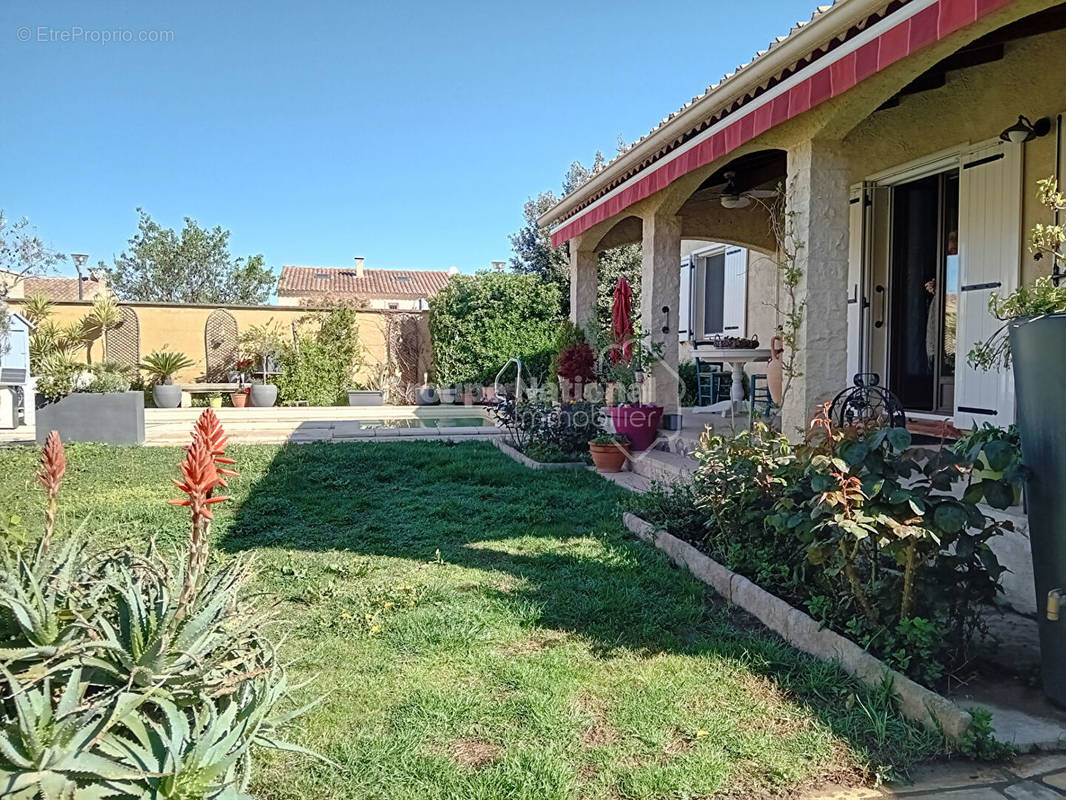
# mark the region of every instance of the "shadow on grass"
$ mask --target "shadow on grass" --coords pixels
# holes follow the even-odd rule
[[[511,576],[515,589],[496,598],[532,612],[534,625],[580,635],[597,653],[608,654],[614,649],[728,658],[769,680],[874,763],[904,766],[935,754],[940,745],[935,737],[904,724],[881,693],[859,689],[837,669],[798,653],[747,617],[727,609],[707,587],[670,566],[664,555],[627,535],[621,525],[618,505],[625,493],[590,471],[533,471],[514,463],[489,444],[410,441],[397,443],[309,444],[281,447],[262,479],[252,486],[220,544],[229,551],[269,548],[314,551],[344,550],[361,555],[403,558],[425,563],[438,557],[447,564]],[[589,536],[598,541],[594,548],[580,545]]]

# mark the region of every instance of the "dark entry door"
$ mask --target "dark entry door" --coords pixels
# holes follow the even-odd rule
[[[891,305],[888,341],[889,385],[907,410],[953,413],[958,280],[958,214],[959,178],[957,169],[897,186],[893,188],[890,263]]]

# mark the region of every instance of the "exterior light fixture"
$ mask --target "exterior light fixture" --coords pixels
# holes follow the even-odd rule
[[[1034,123],[1024,116],[1020,115],[1017,123],[1005,129],[1000,135],[1001,140],[1012,143],[1023,143],[1048,134],[1051,128],[1051,122],[1049,118],[1045,117],[1039,119]]]
[[[88,254],[71,253],[70,255],[75,267],[78,277],[78,282],[77,286],[78,294],[78,300],[84,299],[83,294],[83,277],[82,268],[88,258]]]

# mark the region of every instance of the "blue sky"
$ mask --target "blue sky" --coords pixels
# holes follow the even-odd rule
[[[523,201],[545,188],[556,189],[571,160],[590,161],[597,148],[612,156],[618,135],[632,141],[813,10],[813,4],[788,0],[637,2],[273,2],[111,2],[6,0],[0,8],[0,65],[4,79],[4,122],[0,145],[0,206],[12,217],[28,216],[52,246],[110,262],[135,230],[139,205],[167,226],[180,227],[184,216],[230,229],[234,255],[262,252],[273,269],[285,264],[347,265],[355,255],[366,256],[368,266],[479,269],[511,256],[507,235],[520,226]],[[110,31],[165,31],[171,42],[99,41]]]

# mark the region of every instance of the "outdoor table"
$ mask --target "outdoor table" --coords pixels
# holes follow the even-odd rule
[[[724,416],[728,414],[735,415],[740,411],[747,413],[744,388],[744,365],[750,362],[768,362],[772,352],[768,349],[743,349],[704,347],[696,346],[693,350],[693,356],[709,361],[729,363],[732,373],[732,381],[729,400],[721,401],[708,406],[701,406],[692,409],[693,413],[710,413],[721,412]]]

